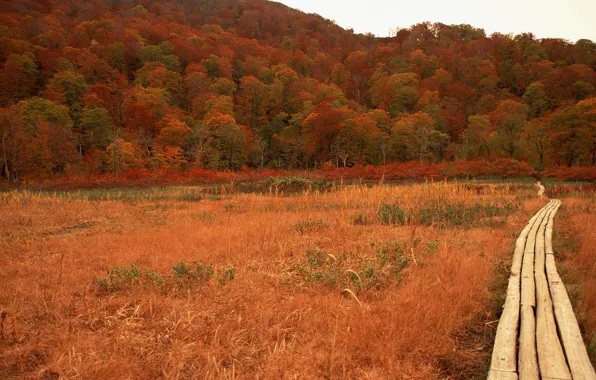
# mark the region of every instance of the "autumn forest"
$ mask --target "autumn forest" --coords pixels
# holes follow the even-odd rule
[[[196,169],[227,171],[254,169],[310,169],[410,162],[421,164],[507,160],[525,163],[538,172],[559,167],[590,167],[596,165],[596,43],[589,40],[538,39],[530,33],[517,35],[491,34],[469,25],[423,23],[397,30],[391,39],[357,34],[319,16],[300,12],[273,1],[249,0],[64,0],[0,1],[0,177],[9,180],[58,178],[81,174],[123,173],[132,170],[181,172]]]

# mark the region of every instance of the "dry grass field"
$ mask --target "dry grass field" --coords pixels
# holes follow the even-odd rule
[[[472,379],[485,377],[514,240],[527,221],[546,201],[538,198],[532,184],[474,184],[442,183],[337,186],[321,192],[305,188],[290,195],[272,189],[266,194],[241,194],[185,187],[45,193],[0,192],[0,311],[3,317],[0,344],[0,378],[101,378],[302,379],[325,378],[407,379]],[[594,201],[584,197],[564,200],[564,233],[578,233],[576,245],[589,247],[581,254],[593,257],[596,240],[594,229],[581,235],[582,225],[595,222]],[[572,248],[566,248],[565,272],[574,277],[583,310],[596,309],[596,288],[593,261],[572,256]],[[596,314],[583,313],[584,324],[596,327]]]
[[[593,365],[596,365],[596,215],[596,198],[592,192],[588,193],[580,191],[575,191],[562,198],[564,206],[558,225],[555,229],[554,240],[554,250],[559,256],[559,268],[565,282],[568,292],[573,304],[575,313],[584,335],[584,340]]]

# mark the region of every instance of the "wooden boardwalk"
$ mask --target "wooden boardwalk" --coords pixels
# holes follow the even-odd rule
[[[511,270],[504,309],[497,330],[488,380],[510,380],[517,379],[576,380],[585,379],[596,380],[596,374],[590,362],[568,295],[555,266],[552,244],[553,219],[562,202],[556,200],[552,200],[531,218],[517,240]]]

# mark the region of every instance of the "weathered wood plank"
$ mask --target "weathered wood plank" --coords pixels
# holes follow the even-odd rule
[[[516,372],[507,372],[495,370],[490,370],[488,376],[487,380],[518,380],[518,376]]]
[[[548,255],[553,253],[552,241],[553,227],[553,223],[554,213],[553,213],[551,218],[549,218],[549,221],[546,226],[545,231],[545,251]],[[557,211],[561,204],[561,201],[556,200],[556,210],[557,208]]]
[[[540,213],[538,211],[530,220],[520,234],[517,240],[511,266],[511,275],[509,279],[506,298],[503,311],[497,328],[491,361],[491,372],[493,377],[489,376],[489,378],[500,378],[494,376],[507,376],[501,374],[508,373],[514,373],[517,379],[517,345],[520,311],[520,277],[523,255],[527,236],[538,217]]]
[[[571,375],[567,366],[565,356],[560,342],[558,336],[552,302],[545,270],[545,232],[546,226],[551,217],[556,211],[559,205],[555,202],[549,208],[537,231],[535,249],[535,275],[536,297],[536,338],[538,362],[541,376],[544,379],[548,379],[571,380]]]
[[[546,254],[546,271],[551,294],[556,322],[572,377],[575,380],[596,380],[596,373],[589,359],[581,333],[567,293],[564,285],[557,271],[552,248],[552,233],[550,235],[546,235],[547,245],[551,247],[551,252]],[[552,213],[548,221],[546,229],[552,229],[554,213]],[[561,204],[559,200],[557,209]]]
[[[546,380],[566,380],[577,379],[596,380],[596,374],[591,364],[565,288],[556,270],[553,253],[552,242],[553,219],[562,202],[552,200],[535,215],[525,227],[517,240],[511,267],[511,271],[503,313],[499,322],[488,379],[525,380],[541,379]],[[518,351],[516,344],[519,330],[519,346]]]
[[[521,305],[521,321],[519,345],[519,351],[518,372],[520,379],[527,380],[539,380],[539,370],[536,353],[536,342],[534,308],[532,305]]]
[[[518,367],[518,374],[521,379],[528,380],[539,379],[539,370],[537,358],[536,341],[536,321],[535,317],[536,295],[534,272],[534,262],[535,256],[534,252],[536,241],[536,234],[547,212],[555,203],[550,202],[538,212],[538,216],[528,235],[525,246],[522,266],[521,287],[521,307],[520,305],[521,318],[519,340]]]
[[[535,294],[534,271],[534,252],[537,232],[539,227],[545,216],[548,209],[555,204],[551,201],[537,213],[537,217],[528,234],[524,250],[521,273],[521,305],[528,305],[535,306]]]

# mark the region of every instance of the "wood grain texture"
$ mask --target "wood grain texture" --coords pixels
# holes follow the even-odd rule
[[[596,380],[596,373],[591,363],[570,301],[564,285],[557,271],[554,256],[551,252],[546,254],[545,263],[547,277],[555,315],[556,322],[572,377],[575,380]],[[549,217],[546,230],[552,230],[554,212]],[[552,231],[550,235],[546,234],[546,246],[552,247]],[[561,204],[559,200],[557,204],[557,210]]]
[[[548,378],[564,380],[571,380],[571,376],[561,344],[558,337],[550,291],[545,270],[545,230],[547,224],[558,208],[558,203],[554,202],[549,208],[537,231],[535,250],[535,275],[536,297],[536,335],[537,353],[540,372],[542,378]]]

